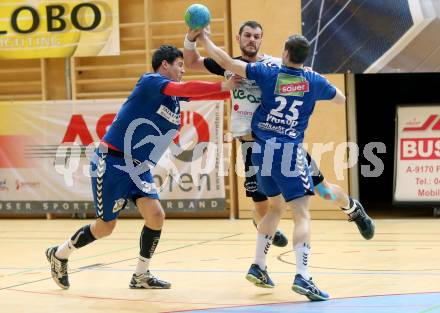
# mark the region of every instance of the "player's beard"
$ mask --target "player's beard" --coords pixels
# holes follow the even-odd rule
[[[255,46],[255,50],[250,51],[245,49],[248,47],[244,46],[241,46],[240,48],[241,50],[243,55],[247,57],[251,58],[255,57],[258,53],[259,49],[260,48]]]

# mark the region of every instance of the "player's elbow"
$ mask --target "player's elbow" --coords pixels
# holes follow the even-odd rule
[[[203,58],[199,56],[195,56],[190,53],[185,53],[185,50],[184,53],[184,59],[186,68],[194,70],[204,70]]]

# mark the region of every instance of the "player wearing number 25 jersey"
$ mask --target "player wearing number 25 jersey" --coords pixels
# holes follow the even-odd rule
[[[307,165],[305,157],[306,153],[300,148],[311,115],[314,109],[316,101],[334,99],[337,90],[321,75],[313,71],[283,66],[279,67],[268,67],[258,63],[249,63],[246,69],[247,78],[254,80],[262,90],[261,104],[255,111],[252,122],[252,129],[256,139],[256,144],[261,147],[260,153],[254,152],[252,157],[255,165],[260,165],[259,180],[262,184],[262,191],[269,196],[275,196],[282,193],[286,202],[308,194],[313,194],[313,184],[310,179],[310,175]],[[272,162],[268,162],[268,151],[274,150]],[[288,153],[291,153],[291,163],[286,167]],[[300,170],[295,174],[288,174],[296,168]]]

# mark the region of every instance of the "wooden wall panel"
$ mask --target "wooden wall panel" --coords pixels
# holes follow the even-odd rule
[[[43,72],[41,60],[37,59],[31,60],[0,60],[0,100],[43,100],[44,98],[43,92],[42,73]]]

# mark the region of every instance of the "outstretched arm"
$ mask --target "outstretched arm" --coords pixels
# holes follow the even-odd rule
[[[237,74],[241,76],[246,78],[246,69],[247,63],[240,60],[236,60],[232,58],[224,51],[215,45],[210,39],[204,31],[198,37],[198,38],[205,48],[210,57],[214,59],[219,65],[225,69]]]
[[[184,48],[183,53],[185,64],[188,68],[198,71],[208,72],[208,70],[204,64],[204,58],[199,53],[196,48],[196,40],[201,31],[189,29],[185,37],[184,44]]]
[[[222,97],[222,100],[227,95],[229,90],[234,89],[238,84],[237,80],[231,78],[225,81],[219,82],[192,81],[184,82],[168,82],[162,92],[164,95],[173,96],[194,98],[197,97],[202,97],[211,95],[215,97]]]
[[[345,104],[346,100],[346,98],[344,94],[336,87],[336,92],[335,96],[331,101],[337,104]]]

